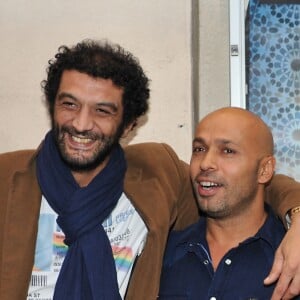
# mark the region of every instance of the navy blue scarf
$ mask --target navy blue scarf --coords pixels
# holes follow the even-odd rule
[[[55,288],[54,299],[59,300],[112,300],[121,299],[118,289],[117,275],[110,242],[102,226],[102,222],[106,219],[117,203],[123,191],[123,182],[126,169],[126,163],[123,151],[119,145],[115,147],[106,166],[93,180],[87,187],[80,188],[72,175],[70,170],[62,160],[55,143],[52,130],[46,136],[37,160],[37,177],[42,192],[49,204],[58,215],[57,222],[62,229],[66,237],[65,242],[69,247],[60,272]]]

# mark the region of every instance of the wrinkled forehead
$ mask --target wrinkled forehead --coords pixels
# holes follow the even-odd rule
[[[234,143],[244,145],[246,146],[251,143],[258,139],[258,135],[259,127],[257,123],[252,120],[241,115],[227,113],[225,114],[220,113],[218,114],[213,114],[209,115],[202,120],[198,125],[195,132],[195,138],[200,138],[210,143],[214,140],[227,140]]]
[[[262,155],[268,155],[273,153],[274,149],[274,144],[271,131],[265,123],[255,114],[245,109],[228,107],[226,108],[222,108],[209,114],[201,120],[196,129],[195,134],[197,136],[201,135],[211,140],[214,138],[220,138],[229,139],[234,142],[242,144],[246,147],[250,147],[254,152],[254,149]]]

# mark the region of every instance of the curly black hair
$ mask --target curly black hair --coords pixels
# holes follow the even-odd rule
[[[59,47],[58,52],[53,59],[48,61],[47,75],[47,79],[42,82],[42,87],[44,91],[50,116],[53,120],[55,98],[61,81],[62,73],[66,70],[75,70],[87,74],[96,78],[111,79],[116,86],[123,88],[123,123],[122,121],[123,128],[132,123],[135,125],[138,117],[143,115],[148,111],[149,87],[149,81],[139,63],[138,59],[119,45],[111,43],[105,40],[101,41],[97,41],[88,39],[81,42],[72,47],[63,46]]]

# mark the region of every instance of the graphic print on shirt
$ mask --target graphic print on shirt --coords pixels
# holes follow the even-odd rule
[[[124,272],[128,272],[133,262],[133,253],[131,247],[126,246],[130,237],[130,232],[129,228],[124,227],[125,231],[115,236],[114,236],[114,232],[115,226],[121,225],[122,220],[121,216],[125,214],[122,212],[115,217],[114,223],[112,219],[112,215],[110,215],[108,219],[102,224],[106,233],[109,237],[113,236],[110,240],[117,270],[123,270]],[[135,210],[131,209],[124,212],[127,214],[133,214]],[[125,246],[121,246],[121,245],[125,243]]]
[[[53,214],[46,214],[48,213],[40,215],[38,228],[39,228],[37,239],[37,243],[36,248],[41,249],[44,251],[40,251],[35,255],[34,270],[39,271],[50,271],[52,251],[52,241],[48,238],[52,235],[53,229],[55,222],[55,218]]]
[[[63,242],[65,237],[62,231],[56,222],[57,216],[43,197],[41,206],[34,266],[30,286],[28,293],[27,300],[52,300],[56,281],[68,248]],[[134,261],[141,252],[143,248],[147,233],[147,229],[144,223],[127,197],[123,193],[121,198],[109,217],[104,221],[102,225],[109,238],[114,256],[120,293],[122,298],[124,297]]]

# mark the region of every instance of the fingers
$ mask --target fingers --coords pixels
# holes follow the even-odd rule
[[[292,299],[296,296],[300,294],[300,275],[298,274],[297,274],[290,283],[290,284],[287,290],[284,294],[282,298],[283,300],[287,300]]]
[[[278,248],[278,249],[275,254],[273,265],[271,270],[268,276],[265,278],[264,283],[265,285],[269,285],[273,283],[278,280],[283,270],[284,258],[280,250],[282,248]]]
[[[288,289],[291,282],[293,278],[293,276],[286,273],[284,270],[280,277],[273,292],[273,294],[271,300],[292,299],[290,298],[284,298],[284,296],[288,296]]]
[[[296,296],[300,294],[300,257],[299,253],[300,243],[300,215],[296,218],[294,218],[291,228],[287,232],[276,252],[275,255],[273,266],[268,276],[263,282],[267,285],[274,283],[278,280],[275,287],[271,300],[279,300],[283,299],[286,300],[291,299]]]
[[[263,281],[266,285],[274,283],[278,278],[278,281],[274,290],[271,300],[282,300],[280,299],[287,300],[292,299],[296,296],[300,294],[300,274],[296,264],[288,264],[288,262],[284,260],[283,256],[282,256],[280,251],[277,251],[275,257],[272,269],[267,278]]]

